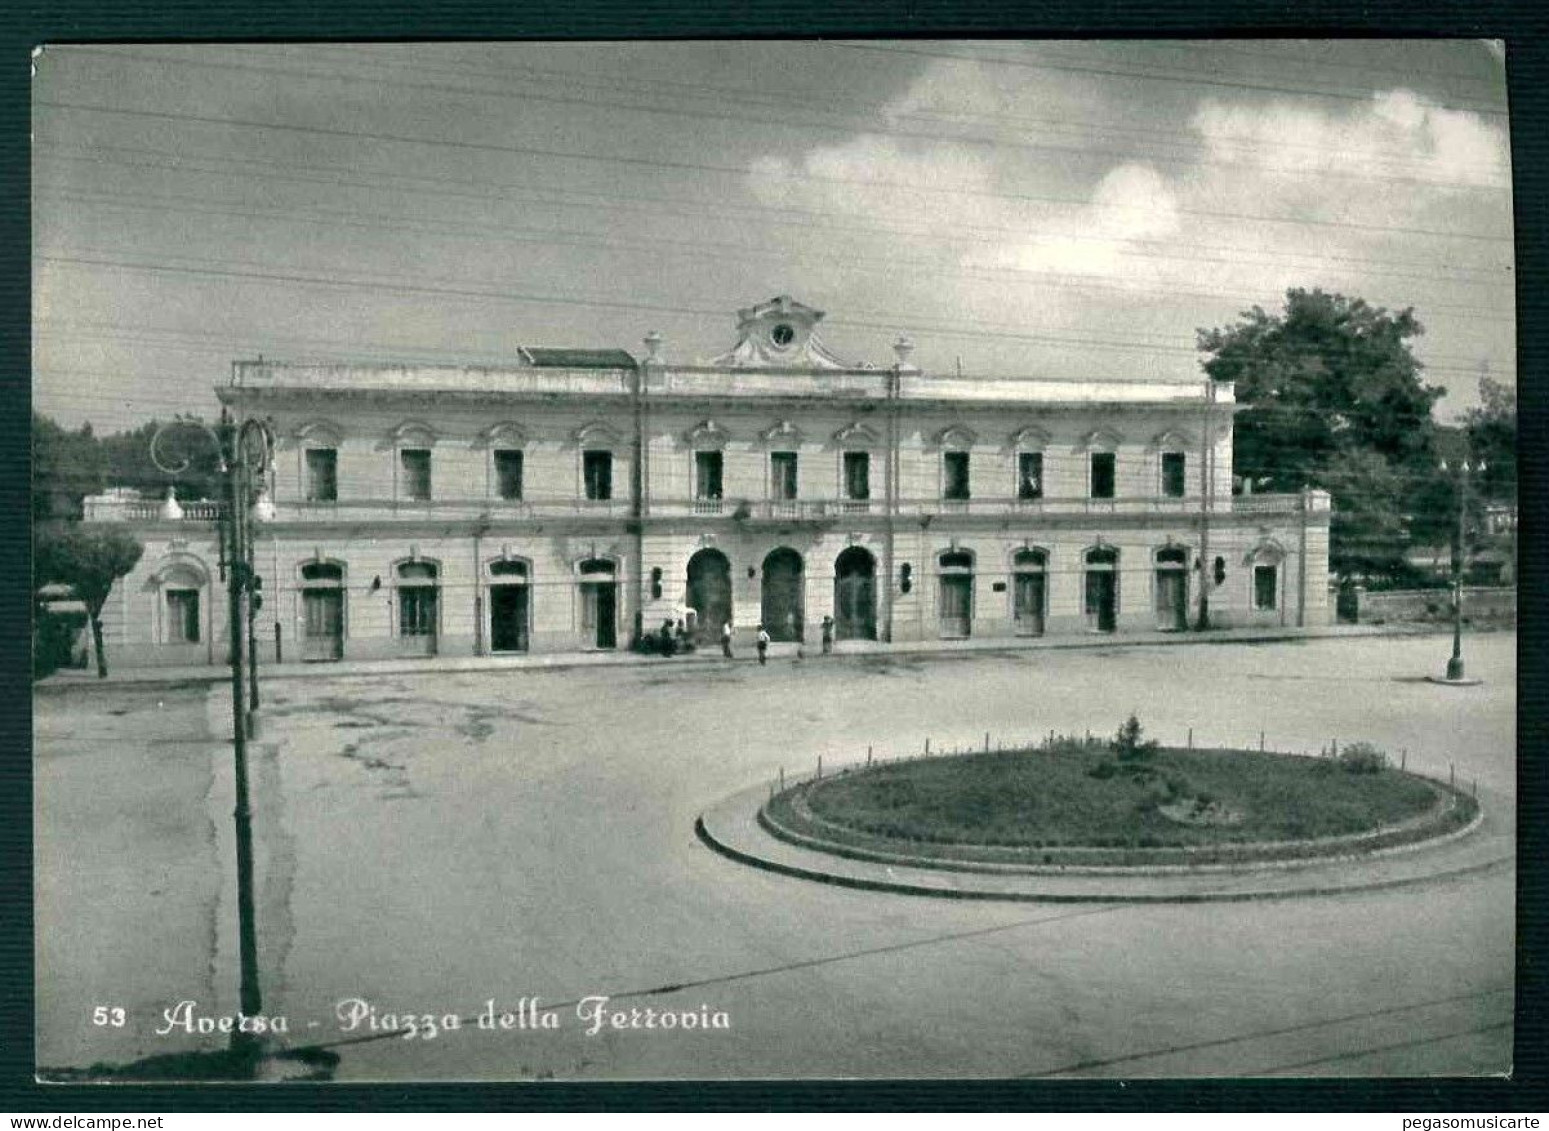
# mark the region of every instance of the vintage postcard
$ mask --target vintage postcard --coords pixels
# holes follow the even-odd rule
[[[42,45],[33,57],[36,1069],[40,1081],[500,1081],[1503,1076],[1513,1071],[1517,502],[1513,197],[1503,46],[1494,40],[695,40],[691,42]]]

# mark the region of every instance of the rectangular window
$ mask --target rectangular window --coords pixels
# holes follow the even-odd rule
[[[431,452],[427,449],[401,449],[400,458],[402,474],[402,498],[414,501],[429,501],[431,497]]]
[[[1254,606],[1256,610],[1274,610],[1277,606],[1278,588],[1277,567],[1273,565],[1255,565],[1254,570]]]
[[[494,466],[498,498],[504,500],[521,500],[523,496],[524,453],[519,450],[496,450],[494,454]]]
[[[400,635],[407,637],[436,636],[437,587],[430,585],[399,588]]]
[[[305,468],[306,472],[305,497],[308,502],[331,502],[337,500],[337,453],[335,449],[313,448],[305,451]]]
[[[1186,458],[1183,452],[1164,452],[1161,457],[1161,481],[1162,495],[1171,498],[1183,498],[1186,492]]]
[[[199,595],[198,590],[168,590],[166,595],[167,607],[167,628],[166,639],[169,644],[197,644],[200,640]]]
[[[970,498],[969,452],[946,452],[943,457],[944,461],[943,497],[948,500],[966,501]]]
[[[1043,454],[1039,452],[1023,452],[1018,455],[1018,474],[1017,497],[1022,500],[1034,500],[1043,498]]]
[[[722,479],[723,457],[721,451],[701,451],[695,453],[695,499],[717,500],[722,498]]]
[[[1096,499],[1112,499],[1115,493],[1115,478],[1116,454],[1109,452],[1095,452],[1090,454],[1090,497]]]
[[[777,452],[771,454],[771,487],[772,497],[777,500],[794,500],[798,498],[798,471],[797,452]]]
[[[583,472],[585,495],[588,500],[599,501],[612,499],[612,470],[613,456],[611,451],[603,450],[591,450],[583,453]]]
[[[845,498],[853,500],[869,500],[869,453],[862,451],[850,451],[843,454],[844,488]]]

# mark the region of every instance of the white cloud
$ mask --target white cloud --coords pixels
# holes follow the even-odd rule
[[[1192,125],[1206,145],[1208,160],[1256,166],[1271,183],[1277,173],[1302,174],[1316,169],[1375,182],[1400,178],[1424,181],[1442,190],[1505,185],[1508,181],[1505,133],[1474,113],[1450,110],[1428,104],[1413,92],[1402,88],[1376,93],[1371,100],[1343,113],[1308,105],[1276,102],[1265,105],[1228,105],[1208,99],[1195,114]]]

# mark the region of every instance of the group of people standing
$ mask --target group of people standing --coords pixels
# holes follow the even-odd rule
[[[641,642],[643,650],[667,657],[680,653],[689,653],[695,650],[694,634],[685,620],[666,618],[659,630],[644,637]],[[761,665],[767,664],[769,646],[773,640],[763,623],[757,625],[755,639],[758,661]],[[821,623],[821,646],[823,655],[831,654],[833,648],[835,622],[831,616],[824,616]],[[734,633],[731,622],[722,622],[720,633],[722,654],[727,659],[734,659],[733,645]],[[803,654],[798,647],[798,658]]]
[[[767,664],[768,649],[772,639],[763,622],[757,625],[755,639],[758,661],[761,665]],[[734,633],[731,622],[722,622],[720,637],[723,656],[727,659],[734,659],[733,646]],[[821,628],[822,651],[824,655],[831,654],[834,636],[834,622],[832,617],[824,616]],[[802,654],[798,647],[798,657]]]

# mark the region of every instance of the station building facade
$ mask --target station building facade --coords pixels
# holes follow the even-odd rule
[[[815,643],[828,616],[840,652],[850,643],[1186,630],[1206,591],[1212,626],[1326,624],[1329,497],[1233,494],[1231,384],[939,376],[913,367],[908,339],[896,341],[891,365],[860,365],[835,358],[814,333],[823,313],[783,296],[739,312],[737,345],[707,363],[672,364],[653,333],[640,360],[621,350],[526,349],[507,367],[238,363],[218,397],[237,416],[269,419],[278,444],[253,531],[265,599],[256,630],[262,659],[317,660],[622,649],[672,619],[711,643],[727,622],[744,646],[763,624],[774,640]],[[103,612],[109,654],[120,664],[224,663],[226,622],[214,504],[145,501],[111,494],[88,500],[87,520],[129,522],[146,551]]]

